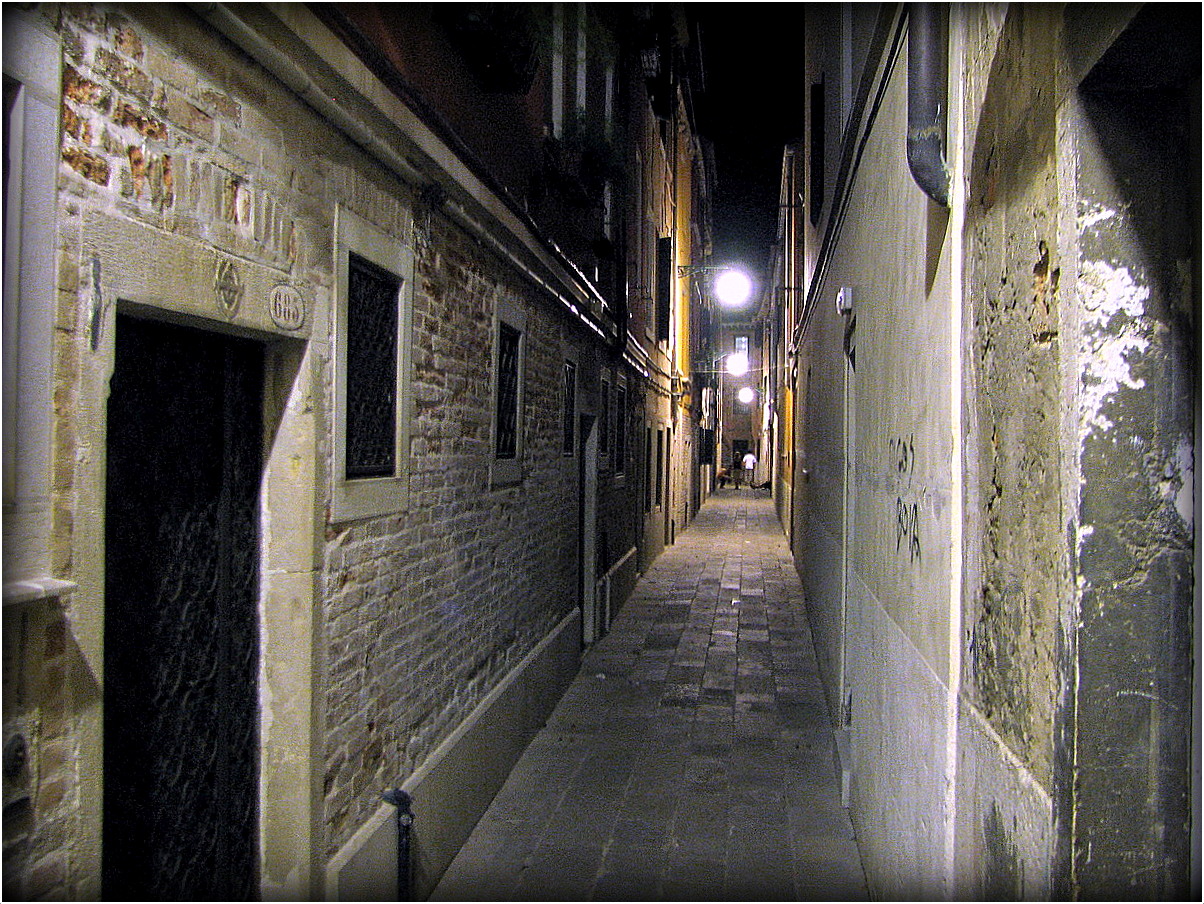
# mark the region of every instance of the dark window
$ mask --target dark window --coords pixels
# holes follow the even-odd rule
[[[351,252],[349,258],[347,316],[347,380],[346,479],[394,476],[396,467],[396,445],[398,298],[401,281],[399,277]]]
[[[824,84],[822,80],[810,87],[811,112],[810,151],[810,166],[809,170],[810,184],[810,220],[813,225],[818,225],[824,204],[825,178],[825,113]]]
[[[575,449],[575,428],[576,412],[575,408],[576,372],[576,366],[573,362],[564,361],[564,397],[562,451],[565,456],[573,456]]]
[[[9,184],[10,166],[10,136],[14,123],[14,114],[17,102],[20,95],[21,84],[5,75],[3,81],[4,124],[3,137],[3,156],[2,160],[3,174],[3,197],[5,201],[3,208],[3,220],[4,246],[7,249],[7,237]],[[6,264],[11,263],[6,260]]]
[[[517,440],[519,372],[521,332],[502,320],[499,324],[499,344],[496,413],[496,437],[495,454],[498,459],[517,459]]]
[[[663,494],[659,502],[667,509],[669,508],[670,496],[672,488],[671,479],[673,440],[673,428],[668,428],[665,433],[664,477]],[[671,537],[666,535],[666,543],[672,543]],[[669,531],[667,518],[666,523],[666,530]]]
[[[656,336],[658,341],[668,341],[670,337],[670,329],[672,302],[672,293],[673,241],[671,236],[657,239],[657,276],[655,305],[656,309]]]
[[[607,457],[610,452],[610,405],[611,401],[610,394],[610,382],[604,379],[601,383],[599,429],[599,465],[604,465]]]
[[[621,474],[625,469],[626,435],[626,415],[627,395],[625,386],[616,387],[615,410],[614,422],[615,426],[614,449],[614,471]]]
[[[665,430],[657,430],[657,437],[656,464],[656,486],[655,497],[657,505],[662,505],[665,488]]]
[[[702,428],[699,433],[700,441],[699,454],[699,465],[709,465],[714,463],[715,430],[708,428]]]
[[[652,472],[652,429],[646,426],[645,436],[644,474],[645,502],[644,508],[646,513],[651,512],[652,508],[653,495]]]

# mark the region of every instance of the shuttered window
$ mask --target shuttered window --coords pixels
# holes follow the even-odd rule
[[[672,290],[673,242],[672,237],[663,237],[657,239],[657,271],[656,294],[656,337],[658,341],[669,342],[672,302]]]

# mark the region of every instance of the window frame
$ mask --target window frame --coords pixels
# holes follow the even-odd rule
[[[60,158],[60,110],[61,44],[34,12],[4,11],[3,58],[5,150],[3,288],[3,460],[2,467],[5,555],[4,602],[53,598],[72,589],[74,584],[51,577],[52,487],[51,463],[54,458],[54,332],[57,297],[56,267],[57,199],[56,176]]]
[[[626,381],[620,377],[616,377],[614,388],[614,409],[612,437],[613,472],[617,478],[625,475],[627,460],[626,435],[627,431],[627,407],[628,403]]]
[[[490,460],[490,487],[494,488],[514,485],[522,482],[525,447],[524,429],[525,421],[526,381],[525,376],[527,349],[527,316],[525,310],[511,301],[499,298],[495,308],[492,326],[492,345],[489,454]],[[501,352],[501,328],[503,324],[518,332],[515,432],[515,454],[513,458],[499,458],[497,452],[499,417],[500,360]]]
[[[577,361],[567,357],[562,362],[562,429],[561,456],[567,459],[576,457],[577,441],[576,436],[577,430],[576,423],[579,391],[577,369]]]
[[[340,204],[336,209],[335,240],[333,370],[332,466],[331,521],[341,522],[371,518],[403,511],[409,504],[410,436],[412,413],[412,321],[414,270],[413,249]],[[351,478],[346,477],[347,435],[347,410],[348,298],[350,258],[353,253],[398,278],[396,389],[394,412],[395,457],[393,475]]]
[[[600,470],[608,470],[611,451],[611,381],[608,375],[603,375],[600,382],[598,413],[599,433],[598,466]]]

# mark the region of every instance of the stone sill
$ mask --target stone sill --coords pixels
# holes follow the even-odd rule
[[[73,582],[47,577],[28,580],[5,582],[3,588],[3,606],[7,607],[39,602],[57,600],[76,589],[78,585]]]

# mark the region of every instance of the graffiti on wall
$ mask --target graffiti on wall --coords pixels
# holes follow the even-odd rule
[[[922,552],[919,534],[919,513],[918,502],[906,502],[900,497],[896,498],[896,553],[906,549],[911,563],[914,564],[920,560]]]
[[[920,514],[918,502],[905,500],[902,483],[910,484],[915,471],[916,458],[914,433],[904,437],[892,437],[889,441],[889,462],[895,473],[894,475],[900,482],[900,490],[896,497],[895,507],[896,527],[896,553],[905,552],[913,565],[922,559],[922,547],[920,537]]]

